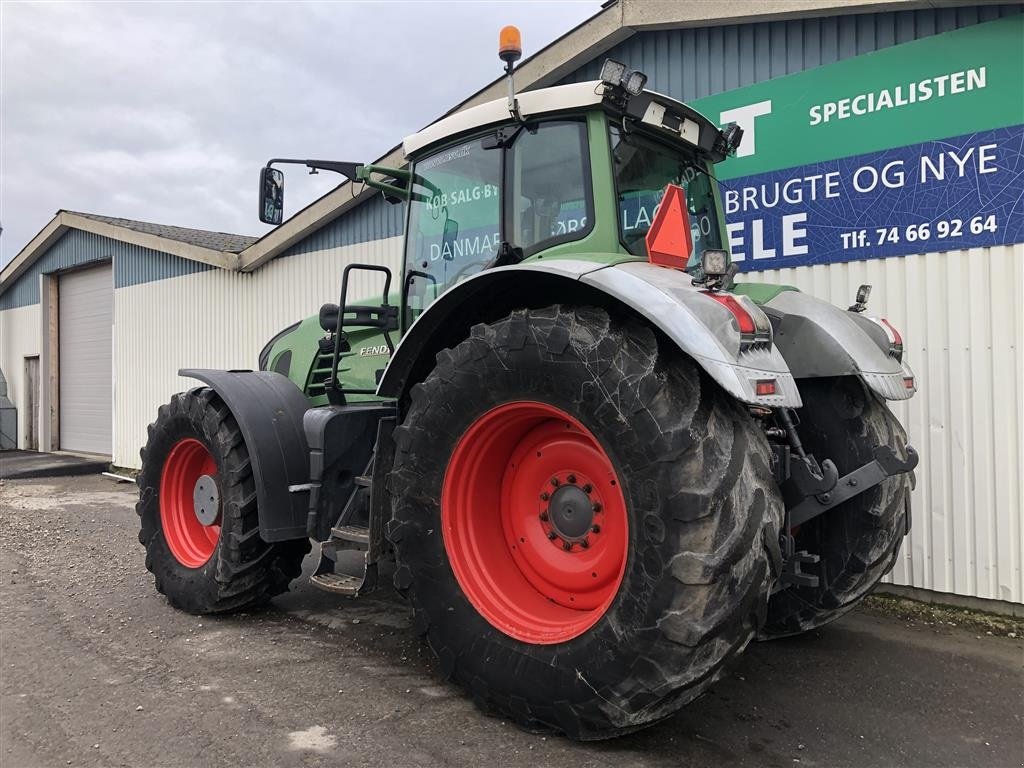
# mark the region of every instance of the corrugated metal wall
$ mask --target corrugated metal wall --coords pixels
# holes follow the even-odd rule
[[[365,202],[312,233],[286,250],[278,259],[325,249],[356,244],[401,235],[404,229],[406,207],[404,203],[390,204],[385,201],[381,193]]]
[[[852,303],[858,285],[873,284],[869,308],[871,315],[887,317],[903,334],[907,360],[918,376],[919,392],[913,399],[893,406],[921,455],[914,498],[913,526],[890,580],[896,583],[944,592],[1024,603],[1022,511],[1024,507],[1022,407],[1024,323],[1020,300],[1024,293],[1024,244],[742,274],[743,281],[790,284],[844,308]]]
[[[26,396],[25,387],[25,357],[40,355],[42,319],[40,313],[40,303],[34,303],[8,309],[0,310],[0,367],[8,383],[8,396],[17,409],[18,423],[18,446],[24,449]]]
[[[198,273],[215,269],[212,265],[194,261],[132,244],[120,243],[121,247],[114,256],[114,287],[124,287],[181,275]]]
[[[649,75],[648,88],[682,100],[691,100],[779,77],[913,40],[1022,12],[1020,3],[994,6],[974,6],[761,22],[710,27],[642,32],[627,39],[561,81],[567,83],[599,79],[600,68],[606,58],[616,59]]]
[[[158,407],[174,393],[195,386],[197,382],[177,376],[181,367],[256,368],[259,350],[276,332],[297,320],[316,314],[323,302],[337,302],[343,266],[354,261],[390,266],[397,276],[401,260],[401,237],[395,237],[318,250],[272,261],[252,274],[214,270],[115,289],[115,418],[114,462],[120,466],[139,467],[139,450],[146,441],[146,427],[155,418]],[[349,293],[355,299],[379,294],[382,285],[381,276],[356,272]]]

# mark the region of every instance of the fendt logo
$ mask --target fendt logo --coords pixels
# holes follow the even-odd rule
[[[359,356],[372,356],[389,355],[389,348],[385,345],[378,345],[376,346],[372,346],[364,347],[359,350]]]
[[[720,112],[719,124],[724,125],[730,122],[736,122],[744,130],[743,138],[736,152],[736,157],[744,157],[754,155],[756,151],[756,137],[755,126],[757,117],[772,114],[772,100],[767,100]]]

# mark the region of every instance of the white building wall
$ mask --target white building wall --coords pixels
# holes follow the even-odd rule
[[[395,237],[277,259],[250,274],[214,270],[115,289],[115,407],[114,464],[135,469],[140,466],[139,450],[146,442],[148,424],[155,419],[159,405],[167,402],[172,394],[196,386],[199,382],[176,375],[179,368],[256,368],[259,351],[272,336],[291,323],[317,313],[323,302],[338,302],[343,266],[356,262],[391,266],[395,280],[392,291],[398,287],[402,237]],[[350,276],[349,297],[356,300],[381,295],[383,276],[357,271]]]
[[[918,377],[919,392],[914,399],[893,406],[921,457],[913,501],[913,526],[889,581],[935,591],[1024,603],[1024,558],[1022,460],[1024,453],[1024,409],[1022,405],[1024,322],[1021,305],[1024,294],[1024,244],[768,271],[742,275],[741,280],[790,284],[844,308],[852,303],[859,284],[873,284],[868,313],[888,318],[903,335],[906,358]]]
[[[40,355],[41,319],[39,303],[0,311],[0,368],[3,372],[8,384],[8,396],[17,410],[18,423],[17,436],[19,449],[25,447],[26,394],[25,389],[25,357]]]

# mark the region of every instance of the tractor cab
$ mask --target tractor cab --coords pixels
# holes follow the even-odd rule
[[[582,254],[607,264],[649,259],[647,236],[666,188],[676,186],[684,192],[683,218],[689,236],[680,238],[675,266],[698,272],[704,250],[722,250],[726,235],[713,164],[736,148],[740,129],[723,132],[691,108],[664,96],[639,89],[632,94],[622,85],[624,66],[608,61],[602,80],[515,95],[511,106],[503,99],[455,114],[404,140],[410,167],[404,269],[406,317],[413,321],[437,296],[459,280],[484,270],[532,260],[572,259]]]

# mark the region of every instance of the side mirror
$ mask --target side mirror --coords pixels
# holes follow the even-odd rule
[[[454,243],[457,238],[459,229],[457,221],[450,218],[446,218],[443,229],[442,238],[441,251],[442,257],[446,260],[454,260],[454,253],[453,249]]]
[[[261,168],[259,188],[260,197],[259,202],[259,217],[261,222],[274,225],[282,224],[283,218],[284,186],[284,173],[280,170],[268,166]]]

